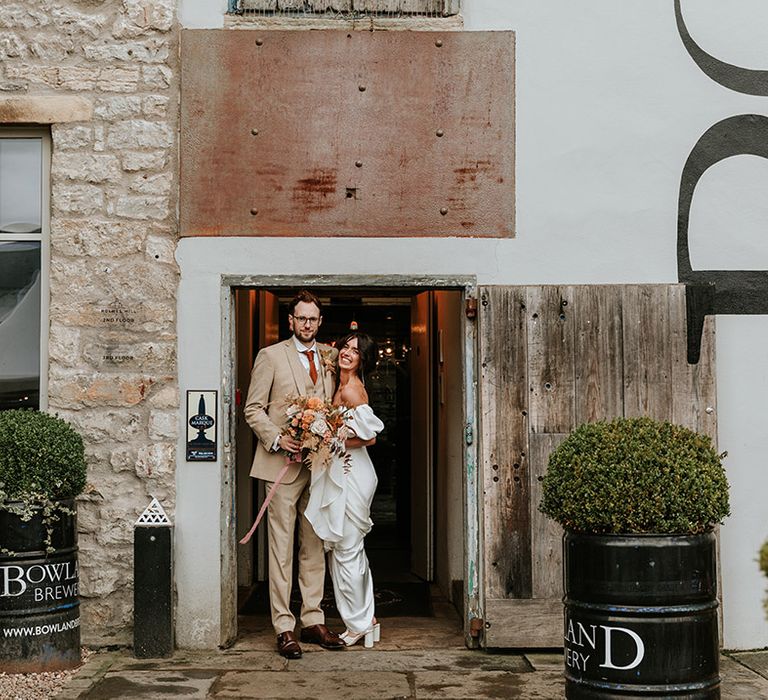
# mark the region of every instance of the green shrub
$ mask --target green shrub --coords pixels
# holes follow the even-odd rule
[[[49,414],[32,410],[9,410],[0,412],[0,501],[22,501],[39,503],[71,498],[81,493],[86,486],[86,468],[82,438],[68,423]]]
[[[762,546],[759,555],[759,564],[760,568],[764,574],[768,577],[768,540]]]
[[[729,515],[728,484],[720,457],[712,446],[710,438],[683,427],[646,418],[622,418],[609,422],[588,423],[577,428],[552,452],[543,482],[543,497],[539,509],[569,531],[582,533],[665,534],[694,534],[708,531]]]

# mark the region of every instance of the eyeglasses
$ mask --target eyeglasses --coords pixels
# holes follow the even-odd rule
[[[309,324],[310,325],[316,325],[320,321],[319,317],[294,316],[292,314],[291,317],[301,325]]]

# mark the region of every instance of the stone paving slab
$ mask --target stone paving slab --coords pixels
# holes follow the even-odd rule
[[[314,700],[318,698],[337,698],[341,700],[399,700],[412,697],[411,688],[407,674],[390,672],[345,672],[316,671],[312,673],[236,672],[225,672],[213,687],[210,697],[234,699]]]
[[[532,652],[523,654],[535,671],[557,671],[562,672],[564,669],[564,660],[563,653],[547,653]]]
[[[432,649],[416,651],[381,651],[356,648],[338,652],[306,653],[303,659],[288,662],[275,653],[231,650],[203,652],[178,651],[172,659],[138,660],[120,652],[94,654],[62,690],[57,699],[121,700],[225,698],[291,698],[297,700],[329,697],[344,700],[359,698],[426,700],[455,700],[467,698],[518,698],[536,700],[559,700],[564,697],[562,656],[556,653],[494,654],[463,649]],[[721,656],[722,700],[751,700],[768,699],[768,651],[731,653]]]
[[[281,671],[287,668],[289,662],[274,651],[227,651],[221,652],[211,651],[203,652],[177,651],[172,658],[164,659],[135,659],[127,655],[114,663],[111,670],[163,670],[205,669],[220,670],[247,669],[270,671]]]
[[[521,654],[501,655],[466,650],[394,651],[367,650],[355,647],[339,652],[328,652],[322,655],[305,655],[302,659],[289,662],[289,671],[311,671],[336,670],[343,671],[355,669],[370,671],[393,671],[397,672],[471,670],[486,672],[494,670],[521,673],[532,671],[531,667]]]
[[[187,700],[204,700],[210,697],[211,688],[218,677],[218,673],[214,671],[202,671],[189,670],[181,672],[133,671],[110,672],[93,687],[78,697],[90,700],[156,700],[163,697]]]
[[[76,678],[81,679],[91,679],[99,677],[103,675],[116,663],[124,657],[116,652],[97,652],[89,657],[83,665],[76,671]]]
[[[534,700],[558,700],[564,697],[564,685],[562,673],[548,672],[525,674],[497,671],[445,672],[427,671],[413,673],[415,689],[414,698],[418,700],[465,700],[469,698],[486,699],[494,698]]]

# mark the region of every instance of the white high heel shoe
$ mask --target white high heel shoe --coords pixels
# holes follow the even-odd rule
[[[364,641],[364,648],[371,648],[374,646],[375,636],[375,628],[371,627],[370,629],[360,633],[353,633],[348,630],[339,635],[346,646],[352,646],[359,642],[362,638]]]
[[[379,642],[380,640],[380,630],[381,626],[379,622],[374,622],[373,627],[373,641],[375,642]]]

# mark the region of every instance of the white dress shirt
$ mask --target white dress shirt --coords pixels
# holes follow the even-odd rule
[[[307,351],[313,351],[314,355],[313,360],[319,377],[320,374],[320,360],[316,342],[313,342],[312,346],[308,348],[301,343],[294,335],[292,337],[302,364],[307,372],[309,372],[309,360],[307,356]]]

